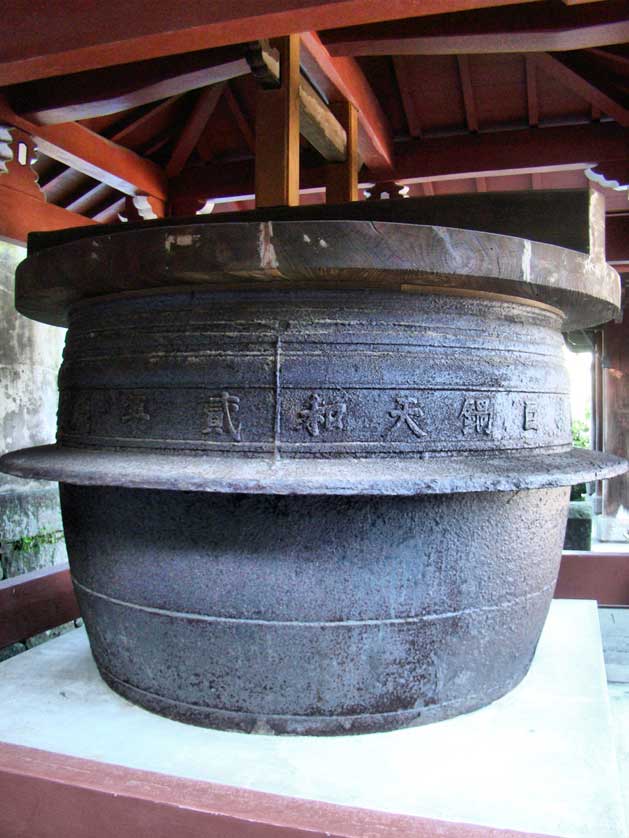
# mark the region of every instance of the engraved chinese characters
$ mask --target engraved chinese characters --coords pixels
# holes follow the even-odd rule
[[[74,447],[101,445],[123,448],[222,452],[225,456],[276,457],[368,457],[380,455],[429,456],[452,452],[491,452],[527,448],[555,448],[570,444],[569,408],[563,371],[552,360],[560,341],[547,326],[553,315],[522,306],[506,306],[518,322],[504,327],[495,319],[487,329],[487,311],[502,304],[453,299],[391,299],[378,295],[377,313],[365,323],[361,309],[351,309],[341,318],[320,298],[291,321],[283,319],[284,298],[278,293],[277,300],[258,311],[254,323],[243,321],[230,296],[214,298],[211,308],[200,294],[194,309],[194,327],[184,331],[178,321],[188,324],[191,314],[174,300],[156,312],[152,330],[146,330],[140,305],[132,303],[113,317],[106,303],[99,308],[101,351],[94,351],[90,311],[75,310],[70,350],[61,378],[60,435]],[[537,351],[518,361],[518,348],[531,335]],[[135,335],[132,354],[117,355],[117,348],[126,335]],[[115,359],[107,372],[103,372],[104,354]],[[130,367],[136,387],[125,386]],[[462,311],[466,329],[456,320]],[[166,356],[164,352],[174,345],[178,350]]]
[[[529,430],[538,431],[538,420],[537,416],[538,410],[537,402],[533,401],[525,401],[524,406],[523,428],[525,431]]]
[[[398,395],[395,399],[396,408],[389,411],[389,417],[395,420],[389,432],[394,431],[398,426],[403,425],[416,437],[423,437],[427,435],[425,430],[421,428],[419,423],[424,416],[424,412],[418,403],[418,399]]]
[[[491,400],[486,398],[466,398],[460,412],[459,417],[462,421],[462,434],[472,433],[490,435],[492,430],[493,420],[493,408]]]
[[[318,437],[321,431],[344,430],[344,421],[347,411],[347,405],[345,401],[339,400],[326,402],[318,393],[312,393],[308,401],[308,405],[297,414],[297,427],[304,427],[311,437]]]
[[[212,397],[204,404],[205,426],[201,433],[208,435],[215,433],[229,435],[234,442],[241,442],[241,423],[238,417],[240,406],[240,398],[223,391],[219,397]]]

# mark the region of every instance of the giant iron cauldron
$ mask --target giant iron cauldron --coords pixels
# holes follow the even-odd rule
[[[111,688],[150,710],[191,723],[256,732],[332,734],[382,730],[443,719],[484,705],[516,686],[528,669],[554,591],[572,483],[621,473],[625,463],[605,454],[572,449],[562,330],[606,321],[618,312],[618,276],[586,254],[503,235],[409,224],[304,220],[163,225],[84,237],[30,255],[18,272],[17,307],[34,318],[69,326],[60,384],[58,444],[5,455],[1,467],[15,474],[59,481],[72,574],[96,663]]]

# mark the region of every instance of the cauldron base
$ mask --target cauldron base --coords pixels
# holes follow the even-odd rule
[[[553,593],[568,506],[568,488],[408,497],[257,496],[61,485],[62,506],[75,586],[96,662],[105,681],[118,693],[152,711],[192,724],[249,732],[328,735],[382,731],[445,719],[490,703],[512,689],[528,671]]]
[[[103,668],[98,667],[100,675],[107,685],[118,694],[135,704],[149,711],[173,720],[202,727],[252,734],[333,736],[385,732],[437,722],[477,710],[501,698],[517,686],[527,673],[531,662],[529,661],[524,671],[511,681],[484,693],[482,697],[473,697],[407,711],[341,716],[316,716],[265,715],[234,712],[190,705],[186,706],[140,690],[117,679]]]

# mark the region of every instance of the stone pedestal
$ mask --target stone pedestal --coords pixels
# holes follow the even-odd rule
[[[181,780],[205,783],[203,796],[220,816],[220,801],[226,786],[249,801],[247,822],[240,827],[232,818],[230,835],[251,835],[252,825],[268,816],[269,802],[263,793],[282,795],[279,808],[288,820],[304,799],[313,803],[311,829],[324,828],[330,809],[339,806],[362,809],[362,830],[349,835],[472,835],[463,828],[413,826],[413,817],[480,825],[478,836],[501,834],[492,830],[510,830],[569,838],[626,838],[596,604],[590,601],[554,601],[528,675],[509,695],[478,711],[429,726],[383,733],[329,738],[253,736],[203,729],[171,721],[136,707],[109,689],[99,677],[83,631],[76,631],[0,665],[0,833],[25,815],[10,788],[3,792],[3,743],[50,751],[57,771],[62,772],[68,756],[100,761],[98,772],[112,795],[133,795],[133,788],[144,791],[142,772],[159,772],[149,777],[165,806],[173,793],[183,818]],[[81,810],[63,810],[65,832],[70,835]],[[382,813],[390,813],[387,831],[376,828]],[[91,773],[75,771],[76,782],[85,785]],[[38,815],[49,820],[60,808],[52,806]],[[208,819],[207,834],[226,827]],[[193,794],[185,798],[187,807],[193,806]],[[121,831],[122,838],[132,838],[131,832]]]

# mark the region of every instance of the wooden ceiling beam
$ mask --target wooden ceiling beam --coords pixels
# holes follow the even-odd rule
[[[424,55],[546,52],[576,50],[622,43],[629,40],[629,22],[625,0],[607,0],[575,8],[548,3],[523,3],[511,8],[478,8],[456,14],[438,14],[428,17],[414,17],[409,13],[406,20],[387,21],[349,28],[334,28],[321,34],[332,56],[385,55],[415,54]]]
[[[629,98],[626,93],[623,97],[610,85],[606,76],[596,73],[583,62],[582,56],[574,56],[570,54],[551,55],[547,53],[536,56],[537,65],[544,71],[581,97],[591,105],[599,109],[625,127],[629,127]]]
[[[592,124],[483,133],[400,143],[396,158],[396,179],[411,183],[425,179],[488,176],[548,169],[559,170],[563,169],[586,168],[602,160],[625,159],[629,154],[628,133],[618,125],[610,122],[602,124]]]
[[[38,149],[44,154],[125,194],[131,195],[146,194],[166,201],[168,188],[166,175],[159,167],[128,149],[114,143],[77,123],[69,123],[61,125],[37,126],[14,113],[6,101],[0,96],[0,122],[17,127],[29,134],[35,139]]]
[[[237,3],[202,0],[188,4],[174,3],[170,0],[155,0],[130,3],[126,0],[110,0],[106,3],[87,3],[83,0],[65,0],[62,14],[53,3],[33,4],[27,0],[4,0],[0,33],[0,86],[180,53],[337,26],[350,26],[388,19],[456,12],[473,7],[512,5],[520,0],[389,0],[388,4],[379,0],[241,0]]]
[[[461,85],[464,108],[468,130],[471,132],[478,132],[479,127],[474,92],[469,63],[469,59],[467,55],[458,55],[457,61]]]
[[[3,186],[0,179],[0,239],[22,244],[26,242],[28,233],[34,230],[41,231],[48,231],[97,223],[84,216],[67,210],[16,190]]]
[[[159,103],[121,127],[115,129],[113,133],[108,133],[108,137],[111,141],[129,148],[136,149],[148,143],[168,128],[172,122],[177,120],[178,113],[182,106],[182,96],[174,96]]]
[[[112,223],[119,220],[119,215],[125,210],[126,198],[123,196],[114,196],[99,206],[92,216],[92,220],[96,222],[105,224]]]
[[[187,162],[218,103],[225,89],[226,81],[201,90],[189,117],[177,140],[166,168],[166,174],[169,178],[179,174]]]
[[[357,110],[359,131],[358,141],[359,153],[364,163],[369,169],[386,174],[392,170],[393,162],[393,141],[391,127],[372,89],[357,62],[352,59],[338,59],[332,57],[315,32],[308,32],[301,35],[302,51],[302,65],[313,82],[331,102],[346,100],[352,103]]]
[[[246,143],[251,153],[255,154],[255,137],[249,121],[245,115],[241,106],[233,91],[231,86],[227,84],[224,95],[231,113],[235,120],[240,132]]]
[[[13,87],[8,91],[9,100],[15,112],[37,124],[55,124],[82,120],[120,112],[176,96],[230,79],[248,74],[250,70],[241,47],[228,47],[221,49],[174,56],[160,59],[36,81]]]
[[[345,130],[339,121],[307,78],[300,74],[298,91],[299,101],[300,132],[327,162],[341,162],[345,160],[347,152],[347,138]],[[257,73],[263,73],[265,82],[280,85],[280,67],[276,56],[260,45],[259,59],[261,66]]]
[[[537,126],[539,122],[539,104],[537,82],[537,68],[534,56],[526,55],[525,60],[526,83],[528,120],[530,126]]]
[[[423,183],[442,180],[568,170],[583,170],[601,161],[625,161],[629,155],[627,131],[613,122],[597,124],[548,128],[538,128],[410,141],[399,144],[394,175],[396,181]],[[211,199],[250,200],[253,194],[253,166],[242,161],[232,164],[213,164],[184,172],[170,182],[172,201],[179,205]],[[314,169],[301,169],[301,191],[321,191],[325,184],[325,166]],[[364,188],[377,179],[368,171],[359,184]]]
[[[76,197],[66,205],[65,209],[72,212],[87,215],[100,203],[109,196],[111,190],[108,184],[98,183],[86,191]]]
[[[423,134],[420,115],[416,97],[416,91],[409,78],[409,61],[412,60],[405,56],[393,56],[393,61],[396,78],[402,101],[403,108],[407,122],[410,136],[417,138],[421,138]]]

